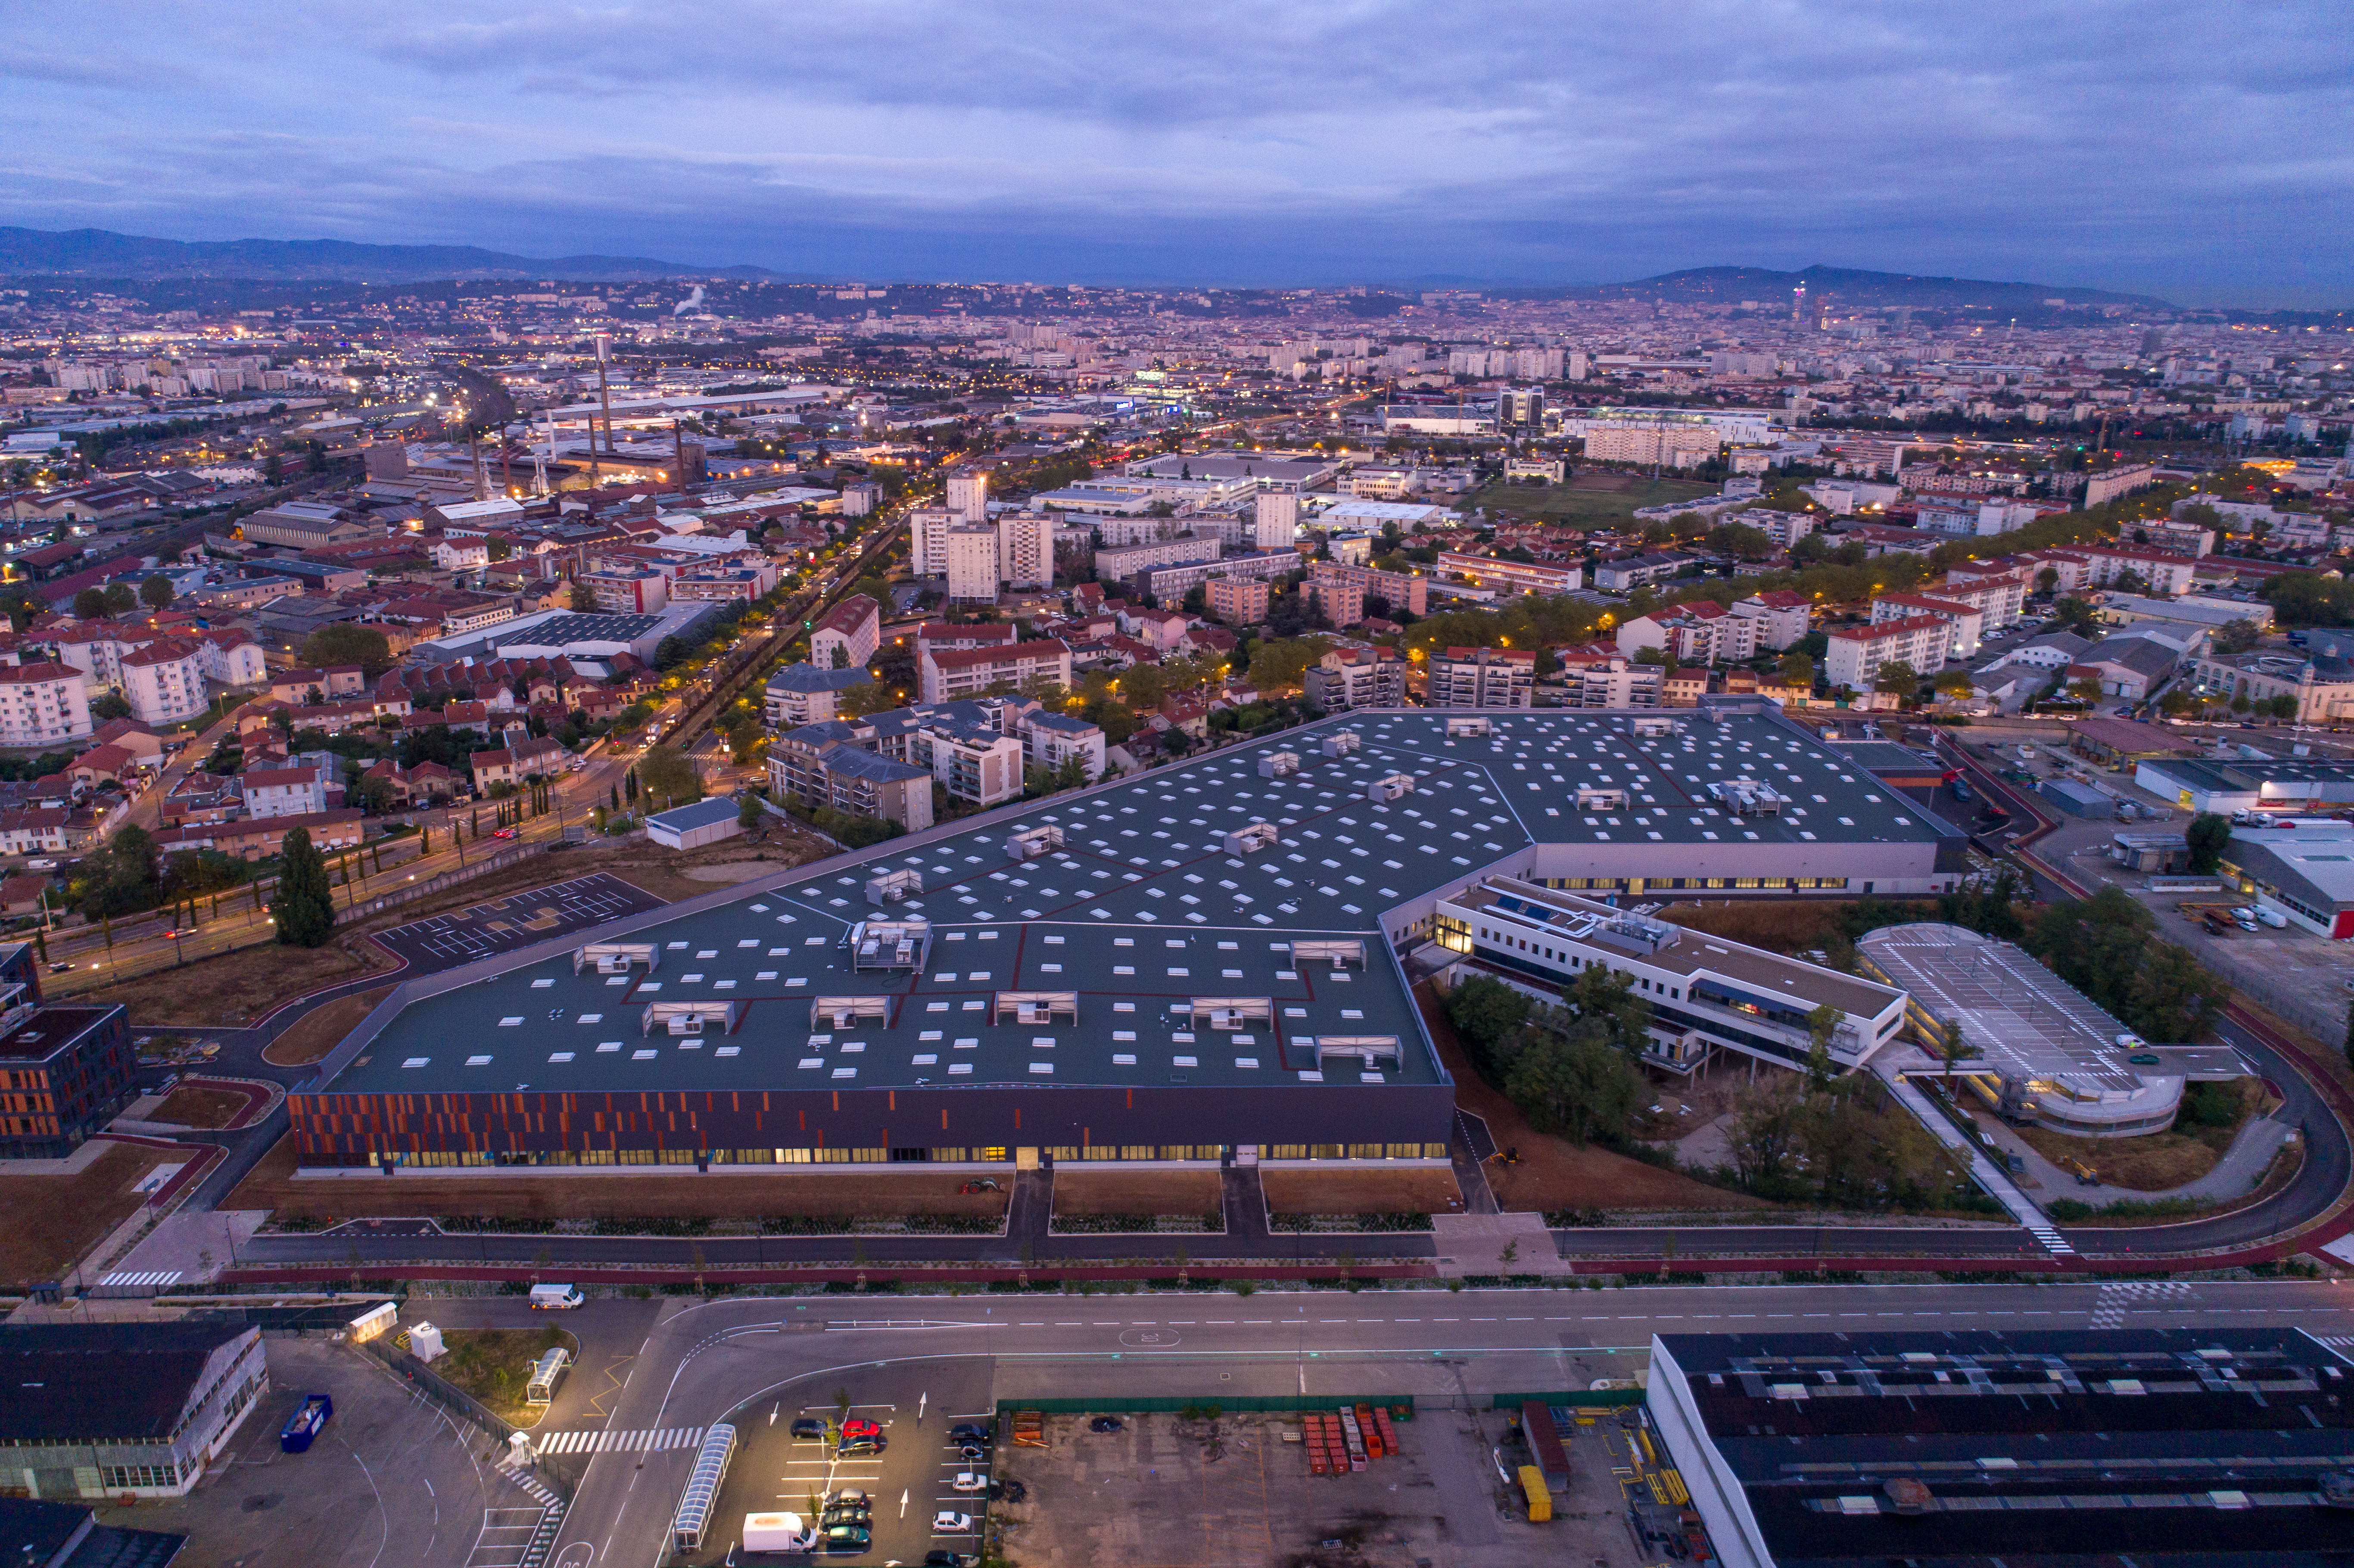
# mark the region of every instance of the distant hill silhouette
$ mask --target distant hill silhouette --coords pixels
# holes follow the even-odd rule
[[[1685,303],[1758,302],[1762,304],[1787,306],[1793,290],[1803,281],[1812,301],[1829,297],[1848,305],[2043,310],[2052,299],[2073,304],[2107,304],[2170,309],[2166,301],[2148,296],[2054,284],[1974,280],[1815,266],[1794,272],[1742,267],[1712,267],[1687,270],[1628,282],[1558,291],[1563,297],[1646,299]]]
[[[346,241],[247,239],[210,242],[171,241],[91,228],[63,231],[0,227],[0,274],[71,276],[119,279],[210,278],[278,281],[416,281],[478,278],[591,281],[719,276],[814,281],[813,276],[779,274],[758,267],[701,267],[642,258],[596,256],[532,258],[469,246],[363,244]]]

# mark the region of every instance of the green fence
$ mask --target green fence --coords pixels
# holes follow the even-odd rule
[[[995,1407],[1000,1417],[1020,1411],[1071,1414],[1175,1413],[1215,1407],[1224,1413],[1290,1413],[1331,1411],[1343,1403],[1344,1395],[1314,1400],[1295,1394],[1263,1396],[1223,1393],[1200,1396],[1108,1395],[1098,1398],[999,1399]],[[1415,1403],[1413,1395],[1345,1396],[1346,1404],[1374,1405],[1390,1410],[1394,1418],[1412,1419]]]
[[[1523,1404],[1533,1403],[1548,1405],[1594,1408],[1644,1404],[1647,1398],[1646,1391],[1639,1389],[1622,1389],[1498,1393],[1493,1396],[1490,1408],[1518,1410]]]

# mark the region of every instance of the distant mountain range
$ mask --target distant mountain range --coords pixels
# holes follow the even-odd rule
[[[113,280],[232,280],[271,282],[323,281],[409,282],[466,279],[541,280],[587,282],[721,277],[783,282],[833,281],[818,274],[781,273],[756,266],[703,267],[645,258],[588,255],[537,259],[467,246],[366,244],[338,240],[175,241],[88,228],[58,232],[0,226],[0,275],[71,277]],[[2148,296],[2041,283],[1978,281],[1814,266],[1794,273],[1746,267],[1702,267],[1622,283],[1578,286],[1487,286],[1485,291],[1502,297],[1624,299],[1696,303],[1754,300],[1766,305],[1787,305],[1793,289],[1804,281],[1812,298],[1851,306],[2047,310],[2047,301],[2168,309],[2167,302]],[[1417,279],[1405,287],[1483,287],[1479,279],[1451,276]]]
[[[1794,272],[1742,267],[1712,267],[1682,270],[1628,282],[1559,291],[1567,297],[1643,299],[1691,303],[1721,303],[1752,300],[1766,305],[1788,305],[1794,290],[1803,282],[1813,304],[1828,298],[1844,305],[1952,309],[1968,306],[2042,312],[2057,300],[2071,305],[2109,304],[2158,309],[2172,308],[2166,302],[2153,297],[2070,286],[2019,281],[1996,281],[1841,269],[1817,265]]]
[[[268,281],[333,281],[396,282],[482,278],[582,281],[632,281],[684,277],[729,277],[786,281],[816,281],[813,276],[779,274],[759,267],[699,267],[642,258],[595,256],[533,258],[465,246],[373,245],[336,240],[249,240],[186,242],[127,235],[94,228],[58,231],[0,227],[0,274],[64,276],[129,280],[213,278]]]

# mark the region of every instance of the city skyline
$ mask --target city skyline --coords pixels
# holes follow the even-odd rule
[[[130,33],[106,10],[49,8],[5,64],[24,157],[0,169],[0,222],[214,241],[243,238],[476,245],[537,257],[588,252],[881,279],[1299,286],[1388,281],[1582,285],[1712,265],[1851,267],[2155,293],[2184,304],[2329,308],[2354,301],[2344,155],[2349,44],[2316,5],[2224,16],[2185,8],[1879,12],[1834,4],[1662,9],[1642,34],[1511,5],[1428,14],[1374,5],[1305,17],[1238,7],[1150,17],[905,5],[850,16],[791,17],[717,0],[703,5],[522,7],[485,22],[313,5],[290,15],[225,4]]]

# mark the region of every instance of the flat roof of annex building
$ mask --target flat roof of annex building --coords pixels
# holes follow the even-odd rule
[[[2321,1496],[2322,1481],[2354,1458],[2353,1360],[2300,1329],[2152,1328],[2106,1330],[1942,1330],[1660,1335],[1651,1344],[1650,1409],[1724,1563],[1881,1564],[1893,1562],[2323,1563],[2343,1561],[2347,1514]]]
[[[1405,944],[1439,898],[1491,872],[1556,876],[1606,854],[1639,857],[1660,874],[1744,853],[1790,862],[1838,853],[1867,876],[1875,859],[1921,875],[1951,831],[1770,709],[1748,705],[1711,716],[1574,710],[1481,714],[1490,734],[1448,737],[1445,710],[1362,711],[1101,786],[983,814],[404,986],[328,1062],[325,1095],[866,1088],[966,1086],[1300,1086],[1320,1036],[1395,1036],[1403,1059],[1374,1070],[1383,1085],[1444,1085],[1391,946]],[[845,943],[858,921],[929,921],[921,969],[856,968]],[[688,1038],[645,1031],[651,1003],[735,1003],[734,1031]],[[616,975],[573,971],[576,948],[604,939],[654,944],[659,965]],[[1710,781],[1770,779],[1788,802],[1780,817],[1733,816],[1706,791]],[[1006,991],[1076,992],[1076,1012],[1037,1025],[998,1021],[998,996]],[[1267,999],[1273,1017],[1214,1033],[1172,1008],[1228,998]],[[1360,938],[1365,960],[1336,974],[1329,961],[1294,962],[1291,942]],[[885,1014],[840,1026],[811,1005],[817,997],[885,998]],[[1016,862],[1008,837],[1038,827],[1061,831],[1061,847]],[[869,903],[866,882],[894,873],[921,879],[901,902]],[[1274,824],[1278,843],[1229,854],[1225,835],[1256,822]],[[1626,790],[1625,806],[1587,811],[1575,804],[1581,785]],[[1375,804],[1368,788],[1400,772],[1415,778],[1412,792]],[[1320,743],[1341,730],[1361,737],[1357,748],[1326,757]],[[1360,1082],[1356,1065],[1326,1063],[1323,1082]],[[1289,752],[1299,771],[1262,778],[1259,765]]]

